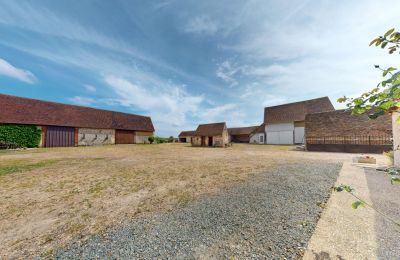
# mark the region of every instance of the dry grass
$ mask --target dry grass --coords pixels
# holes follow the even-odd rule
[[[67,148],[1,152],[0,157],[0,252],[0,258],[27,257],[38,254],[49,256],[59,247],[64,245],[73,239],[84,239],[93,234],[156,211],[172,209],[177,206],[185,206],[201,194],[216,192],[245,179],[250,175],[271,167],[276,167],[281,164],[311,156],[301,152],[289,152],[290,146],[235,145],[230,148],[193,148],[187,145],[177,144],[162,144],[160,145],[132,145]]]

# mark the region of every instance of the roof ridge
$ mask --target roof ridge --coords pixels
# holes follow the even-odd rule
[[[113,110],[109,110],[101,108],[97,108],[86,106],[73,104],[69,104],[60,102],[44,100],[39,99],[35,98],[31,98],[18,96],[13,95],[5,94],[0,93],[0,96],[4,96],[9,97],[22,99],[34,101],[39,102],[48,103],[53,104],[66,106],[70,106],[88,109],[104,111],[122,114],[128,115],[132,115],[140,117],[151,118],[150,116],[147,116],[130,113],[117,111]]]
[[[290,105],[294,104],[303,103],[311,101],[323,99],[328,98],[329,100],[329,97],[328,96],[324,96],[322,97],[310,99],[299,101],[298,101],[287,103],[271,106],[264,107],[265,109],[268,108],[272,108],[282,106]]]

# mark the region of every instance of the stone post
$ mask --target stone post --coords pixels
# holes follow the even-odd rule
[[[394,164],[396,167],[400,167],[400,123],[396,121],[400,116],[400,111],[394,111],[396,112],[392,112],[392,122],[393,138],[393,142],[394,160]]]

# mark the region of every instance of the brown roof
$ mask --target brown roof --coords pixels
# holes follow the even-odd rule
[[[265,107],[264,112],[264,122],[269,124],[274,123],[280,123],[298,121],[305,121],[305,114],[320,112],[333,111],[334,107],[328,97],[319,98],[281,105],[268,107]]]
[[[0,104],[2,108],[0,112],[0,123],[26,124],[37,125],[62,126],[72,127],[95,128],[146,131],[153,132],[154,128],[150,117],[136,115],[80,106],[57,103],[0,94]]]
[[[259,126],[251,126],[249,127],[242,127],[232,128],[228,128],[228,133],[231,135],[248,135],[254,131]]]
[[[391,115],[387,114],[379,117],[371,121],[368,116],[369,113],[359,114],[352,114],[352,112],[348,110],[335,110],[335,111],[307,114],[305,122],[305,133],[307,137],[324,136],[357,136],[380,135],[392,135],[392,126]]]
[[[179,135],[178,137],[185,137],[190,136],[188,137],[193,136],[194,136],[195,131],[182,131]]]
[[[225,121],[220,123],[201,124],[197,127],[197,128],[194,134],[194,136],[215,136],[222,135],[224,130],[225,128],[226,130],[226,125]]]
[[[251,133],[251,135],[258,133],[264,133],[265,131],[265,124],[261,124],[260,126],[256,127],[256,129],[254,129]]]

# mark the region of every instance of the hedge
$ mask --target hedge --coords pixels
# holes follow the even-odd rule
[[[26,147],[30,148],[39,146],[41,138],[41,130],[36,127],[37,126],[26,125],[2,124],[0,124],[0,143],[13,143],[20,147]]]

